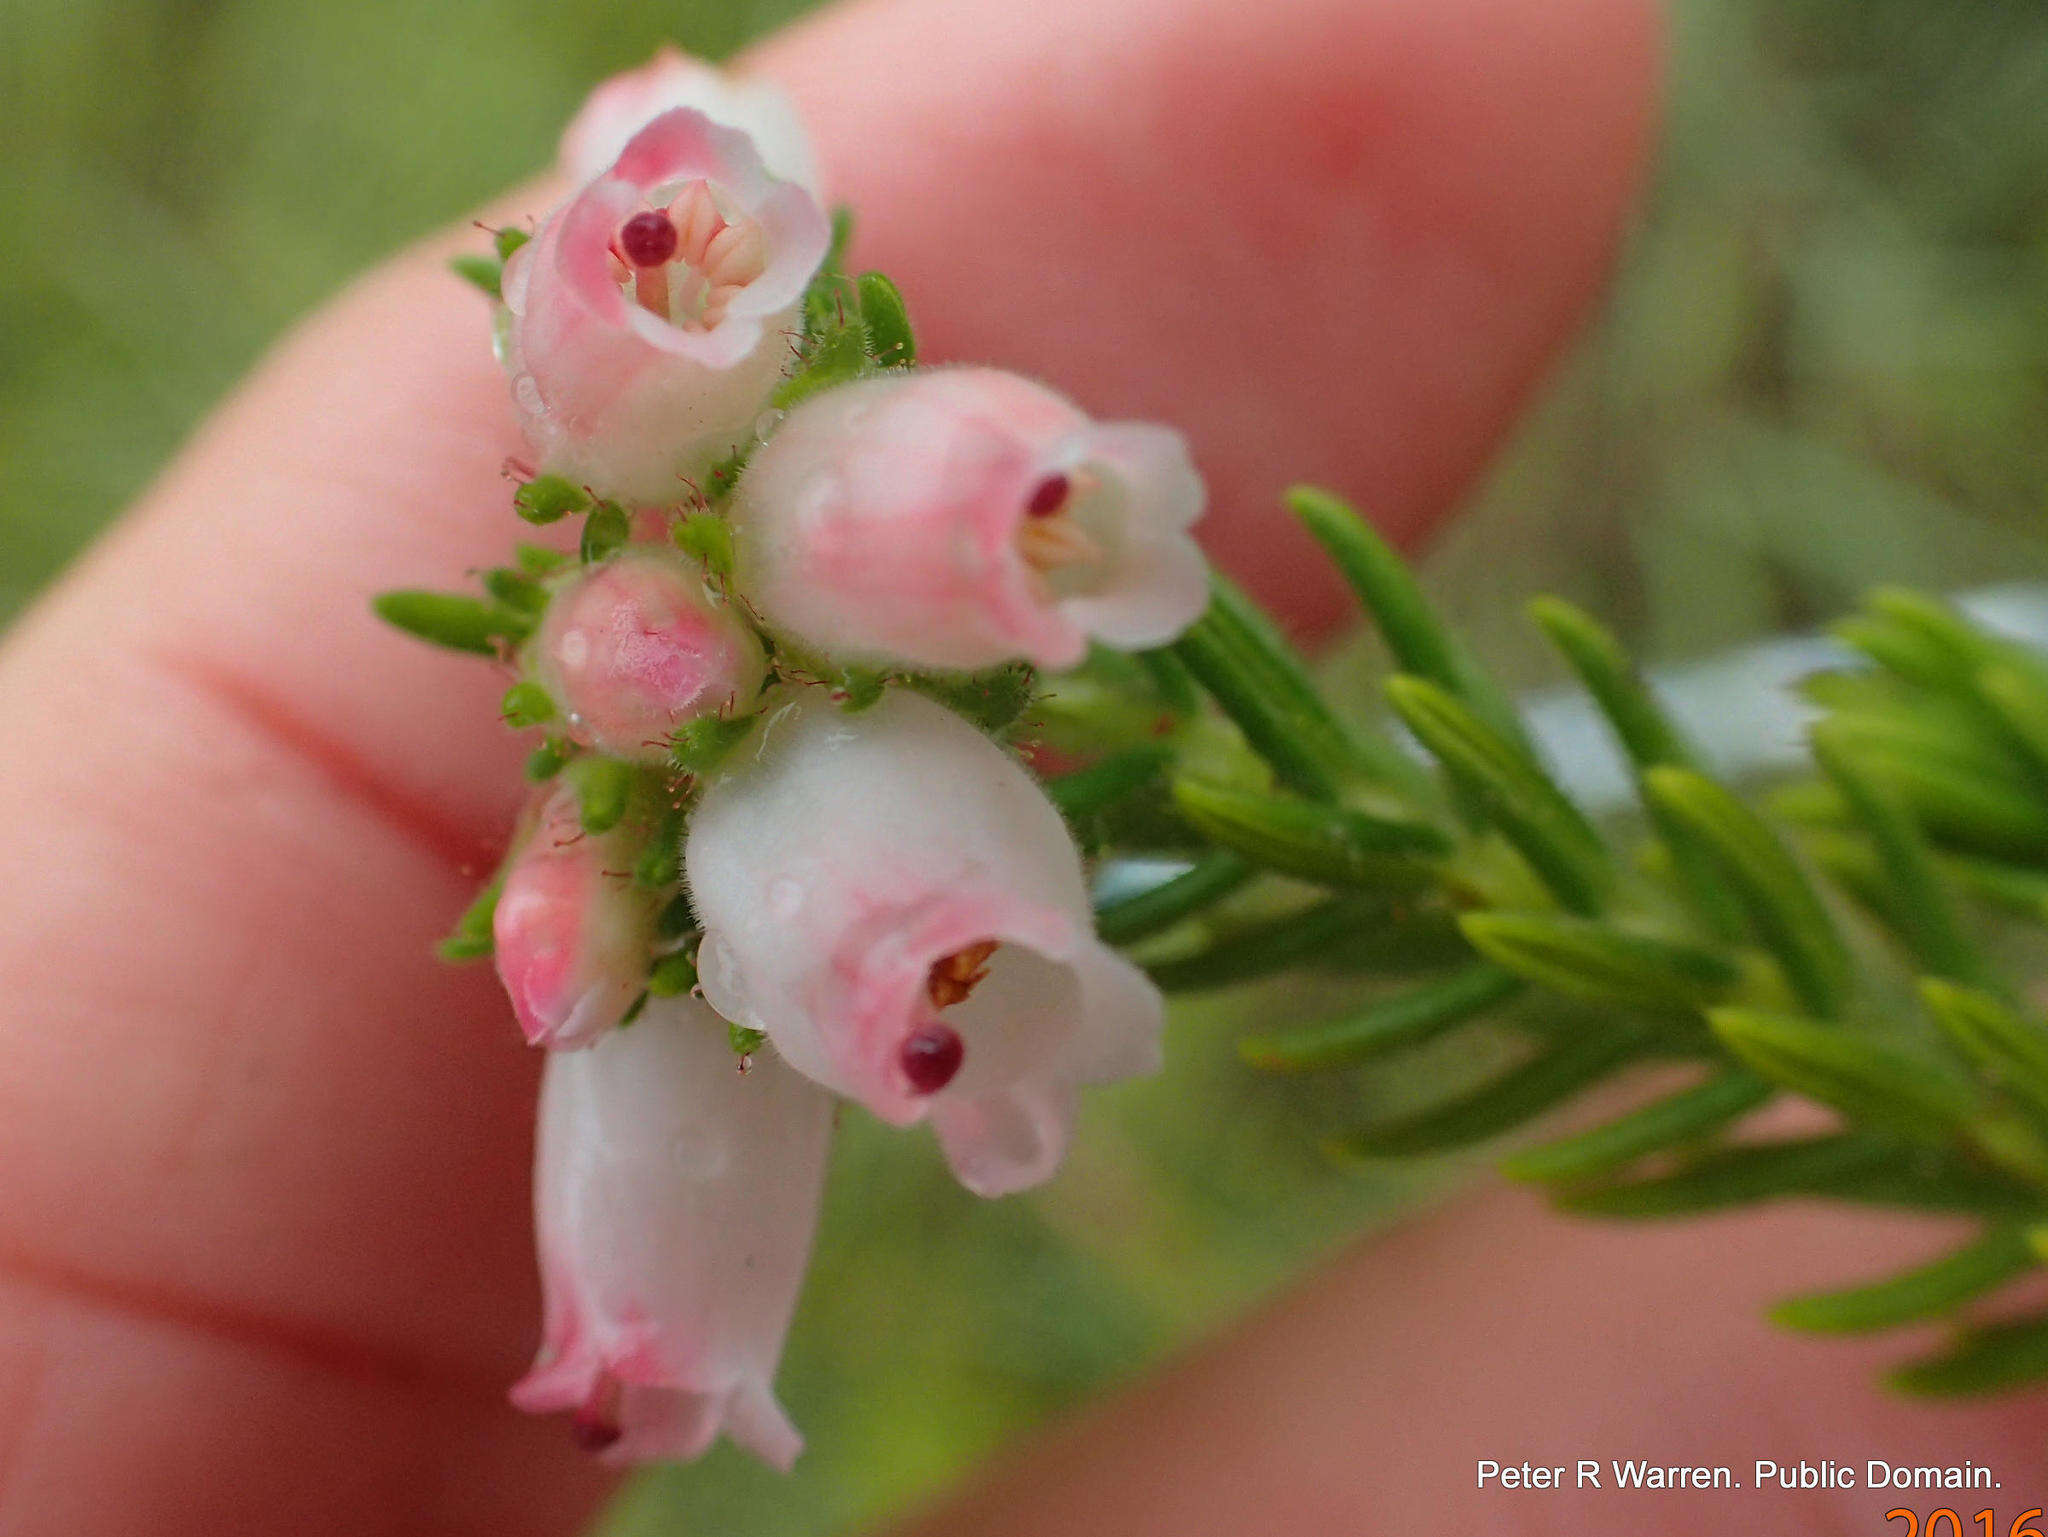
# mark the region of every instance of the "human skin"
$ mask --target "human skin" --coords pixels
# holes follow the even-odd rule
[[[0,1534],[562,1533],[604,1490],[557,1425],[522,1419],[503,1402],[537,1335],[527,1176],[537,1067],[486,971],[443,969],[429,953],[511,826],[521,744],[494,723],[498,678],[372,624],[367,596],[394,584],[453,583],[503,548],[512,416],[476,304],[442,269],[458,233],[380,269],[299,331],[214,418],[138,508],[15,629],[0,656],[9,835],[0,840],[0,1168]],[[855,257],[903,283],[930,356],[995,361],[1043,376],[1097,415],[1159,419],[1187,428],[1215,494],[1211,550],[1308,630],[1342,613],[1272,500],[1295,477],[1342,487],[1410,542],[1448,512],[1599,294],[1639,179],[1652,112],[1658,28],[1645,0],[1038,0],[865,0],[772,40],[751,61],[795,92],[816,125],[831,185],[862,217]],[[1852,1457],[1878,1422],[1923,1459],[2015,1457],[2016,1413],[1937,1414],[1885,1404],[1867,1386],[1868,1352],[1763,1339],[1754,1303],[1780,1286],[1879,1269],[1928,1235],[1841,1217],[1770,1216],[1641,1234],[1566,1224],[1500,1194],[1341,1259],[1228,1341],[1053,1440],[926,1528],[1004,1533],[1443,1530],[1476,1456],[1621,1455],[1614,1427],[1652,1427],[1673,1458],[1715,1460],[1769,1413],[1840,1429]],[[1489,1530],[1543,1531],[1560,1508],[1497,1500]],[[531,188],[494,216],[541,213],[547,193]]]

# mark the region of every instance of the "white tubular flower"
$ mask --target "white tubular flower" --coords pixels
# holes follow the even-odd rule
[[[657,116],[679,107],[695,108],[716,123],[745,132],[752,138],[768,171],[781,180],[794,182],[817,193],[821,186],[815,152],[793,102],[770,82],[738,77],[665,44],[646,64],[607,79],[593,90],[562,136],[558,160],[567,179],[580,186],[611,167],[629,140]]]
[[[615,1463],[695,1458],[722,1432],[780,1470],[790,1467],[802,1441],[775,1398],[772,1383],[816,1227],[832,1114],[831,1098],[764,1050],[743,1075],[728,1044],[726,1024],[699,1001],[652,999],[641,1018],[586,1051],[550,1056],[542,1092],[536,1170],[536,1220],[545,1299],[545,1340],[531,1372],[511,1391],[515,1404],[531,1412],[570,1412],[580,1441]]]
[[[831,657],[850,662],[971,670],[1022,657],[1050,669],[1077,664],[1090,637],[1126,649],[1160,646],[1198,618],[1207,601],[1206,563],[1188,531],[1203,511],[1205,492],[1179,433],[1151,424],[1094,422],[1052,390],[1011,374],[984,368],[944,368],[865,379],[826,391],[798,405],[750,461],[729,506],[741,588],[767,621]]]
[[[748,136],[684,107],[662,114],[630,140],[610,169],[550,216],[534,239],[514,252],[504,268],[505,359],[526,433],[544,469],[621,500],[665,505],[683,499],[693,478],[746,440],[790,360],[803,292],[825,256],[830,236],[826,214],[803,187],[769,176]]]
[[[968,1189],[994,1196],[1040,1183],[1055,1170],[1069,1141],[1078,1086],[1154,1071],[1158,1064],[1163,1002],[1148,978],[1096,939],[1079,858],[1059,814],[1018,763],[950,710],[899,689],[861,713],[842,713],[815,689],[771,716],[706,795],[690,821],[685,847],[686,876],[705,934],[698,960],[704,995],[725,1017],[766,1033],[795,1068],[898,1125],[930,1117],[952,1167]]]

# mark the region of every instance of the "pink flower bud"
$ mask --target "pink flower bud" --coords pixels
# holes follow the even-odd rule
[[[832,1099],[763,1050],[741,1074],[723,1021],[700,1002],[681,997],[651,1002],[642,1017],[583,1052],[550,1056],[541,1097],[534,1200],[545,1303],[545,1344],[511,1397],[525,1411],[571,1413],[579,1439],[616,1463],[697,1457],[721,1431],[771,1464],[786,1471],[802,1443],[774,1395],[772,1383],[816,1225],[832,1115]]]
[[[633,853],[622,833],[592,835],[582,830],[575,791],[563,785],[550,796],[505,875],[493,919],[494,953],[498,971],[528,1043],[561,1049],[585,1046],[617,1023],[645,987],[655,916],[650,898],[631,880]]]
[[[767,621],[839,660],[972,670],[1020,657],[1054,669],[1078,663],[1090,637],[1127,649],[1163,644],[1184,630],[1206,606],[1206,567],[1188,531],[1203,510],[1204,490],[1179,433],[1146,424],[1097,424],[1047,388],[995,369],[949,368],[867,379],[827,391],[797,406],[750,462],[730,506],[742,589]]]
[[[695,716],[741,710],[754,703],[767,667],[761,644],[745,620],[713,593],[688,563],[658,550],[635,546],[580,574],[555,594],[525,656],[528,667],[564,713],[567,732],[576,741],[616,757],[656,763],[665,756],[673,730]]]
[[[788,363],[803,292],[829,246],[829,221],[807,190],[769,176],[746,133],[716,125],[700,111],[683,108],[664,113],[633,137],[608,171],[564,204],[508,262],[502,283],[508,318],[504,354],[524,427],[544,469],[623,500],[664,505],[681,499],[689,481],[747,439]]]
[[[767,1034],[793,1067],[899,1125],[929,1116],[958,1178],[985,1196],[1021,1189],[1051,1176],[1069,1140],[1078,1086],[1149,1072],[1157,1067],[1163,1003],[1150,981],[1096,938],[1078,856],[1058,813],[1024,771],[996,745],[944,707],[899,689],[861,713],[842,713],[814,689],[766,721],[754,746],[709,789],[691,820],[684,855],[693,902],[706,930],[698,960],[704,996],[726,1017]]]
[[[558,158],[565,176],[580,186],[609,169],[631,138],[656,117],[678,107],[696,108],[715,123],[744,131],[752,138],[769,173],[816,191],[820,185],[814,151],[793,104],[773,83],[733,76],[672,46],[662,46],[646,64],[614,76],[596,86],[564,133]]]

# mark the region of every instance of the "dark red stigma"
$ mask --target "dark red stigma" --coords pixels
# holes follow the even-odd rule
[[[638,267],[656,267],[666,262],[675,254],[679,241],[678,233],[666,213],[650,210],[636,214],[625,222],[619,231],[619,246],[627,261]]]
[[[920,1095],[933,1094],[944,1088],[957,1074],[964,1059],[964,1043],[959,1033],[944,1024],[932,1023],[922,1027],[905,1039],[899,1051],[899,1063],[913,1090]]]
[[[576,1445],[587,1453],[600,1453],[621,1440],[623,1428],[614,1420],[599,1413],[585,1411],[574,1414],[571,1419],[571,1432]]]
[[[1042,517],[1054,514],[1067,502],[1071,489],[1070,477],[1057,473],[1044,478],[1035,486],[1026,505],[1026,511],[1030,516]]]

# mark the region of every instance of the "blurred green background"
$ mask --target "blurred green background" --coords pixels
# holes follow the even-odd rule
[[[1680,0],[1661,170],[1607,317],[1561,374],[1465,522],[1430,558],[1429,578],[1497,666],[1524,683],[1553,676],[1520,627],[1519,600],[1537,588],[1564,591],[1612,619],[1652,657],[1679,658],[1824,618],[1880,578],[1944,587],[2048,571],[2048,111],[2048,13],[2029,0]],[[541,163],[583,88],[669,39],[717,56],[802,8],[798,0],[482,0],[441,8],[374,0],[312,5],[200,0],[0,0],[0,81],[11,111],[0,207],[0,618],[13,611],[139,487],[272,336],[365,264]],[[820,1534],[905,1505],[1028,1425],[1227,1317],[1326,1248],[1420,1194],[1428,1175],[1337,1176],[1316,1156],[1318,1134],[1402,1083],[1273,1085],[1236,1067],[1229,1036],[1272,1001],[1240,994],[1179,1013],[1170,1076],[1097,1099],[1073,1166],[1031,1198],[980,1204],[952,1188],[927,1143],[851,1119],[782,1385],[812,1449],[787,1483],[727,1452],[638,1484],[610,1519],[611,1533]],[[1318,1007],[1297,983],[1288,1011]]]

